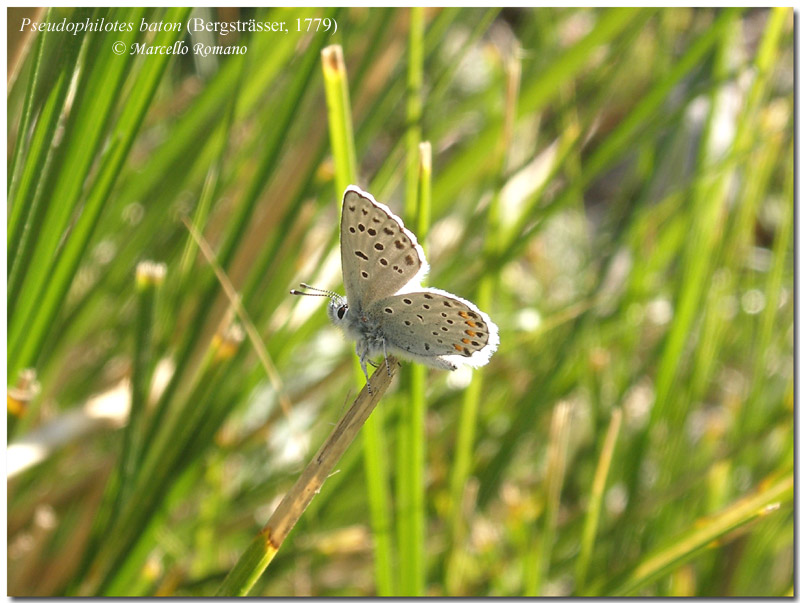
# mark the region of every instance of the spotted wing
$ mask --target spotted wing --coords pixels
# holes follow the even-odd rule
[[[404,293],[376,301],[367,311],[369,318],[380,324],[387,341],[387,346],[415,357],[440,357],[453,365],[464,364],[472,366],[484,366],[499,345],[498,329],[488,316],[471,303],[444,291],[433,289],[424,289],[418,292]]]
[[[401,219],[393,214],[389,208],[379,203],[369,194],[354,186],[349,186],[344,194],[341,224],[341,253],[343,277],[346,295],[351,309],[358,311],[369,306],[372,301],[393,295],[414,279],[418,282],[427,270],[424,254],[413,233],[404,227]]]

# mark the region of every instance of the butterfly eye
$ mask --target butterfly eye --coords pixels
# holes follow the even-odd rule
[[[337,309],[337,316],[339,320],[343,319],[347,311],[347,306],[343,306]]]

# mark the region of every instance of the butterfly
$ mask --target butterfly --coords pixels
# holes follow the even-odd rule
[[[369,380],[366,366],[370,359],[382,353],[386,360],[390,354],[439,369],[454,370],[461,365],[479,367],[486,364],[499,345],[499,331],[494,322],[471,302],[439,289],[420,286],[429,269],[424,253],[415,236],[389,208],[355,185],[347,186],[343,198],[340,235],[341,261],[345,296],[302,284],[302,288],[314,292],[291,290],[292,294],[319,295],[329,297],[328,315],[333,324],[343,330],[346,336],[356,342],[356,351],[369,388]]]

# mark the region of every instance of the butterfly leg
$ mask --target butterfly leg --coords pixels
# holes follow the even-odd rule
[[[363,373],[364,372],[366,383],[368,394],[372,395],[372,391],[369,377],[366,366],[366,362],[364,358],[360,358],[360,362]]]
[[[372,395],[372,391],[370,383],[369,377],[366,366],[368,361],[367,356],[368,351],[365,346],[361,345],[361,341],[359,341],[356,347],[356,352],[359,358],[360,365],[365,376],[368,394]]]
[[[387,374],[390,378],[392,375],[388,359],[388,356],[386,346],[386,340],[384,337],[383,341],[383,345],[384,359],[386,363],[387,370]]]

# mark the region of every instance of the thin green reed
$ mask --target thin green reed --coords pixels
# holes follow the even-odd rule
[[[52,198],[46,194],[48,175],[55,162],[58,148],[51,143],[60,117],[65,111],[64,104],[75,69],[80,50],[86,39],[85,35],[68,36],[66,41],[58,34],[53,34],[61,39],[62,46],[57,46],[60,52],[56,53],[55,45],[45,41],[51,34],[43,32],[37,36],[37,49],[36,62],[26,94],[24,111],[9,172],[8,202],[10,206],[8,221],[8,248],[9,303],[14,299],[30,258],[30,254]],[[48,76],[53,79],[48,82],[46,98],[38,106],[32,131],[28,131],[34,108],[34,96],[44,93],[34,83],[40,76],[39,61],[43,52],[49,61],[51,56],[57,54],[58,66],[48,68]],[[83,19],[92,12],[87,9],[76,9],[77,17]],[[48,13],[48,20],[54,18],[51,9]]]
[[[763,484],[763,488],[756,489],[711,517],[703,518],[683,533],[671,534],[662,548],[644,556],[631,568],[610,579],[606,579],[592,587],[592,595],[628,596],[642,592],[642,588],[664,576],[680,564],[684,564],[713,547],[727,534],[761,520],[767,515],[792,502],[794,489],[792,475],[778,475]]]
[[[401,412],[401,420],[408,419],[406,432],[407,471],[402,469],[403,465],[398,465],[398,474],[406,473],[408,477],[408,502],[398,500],[399,514],[406,508],[408,515],[408,549],[400,552],[407,554],[409,583],[404,587],[423,596],[426,591],[426,527],[425,474],[426,464],[425,421],[427,405],[425,396],[428,371],[426,366],[414,363],[408,367],[409,403],[403,406],[409,409],[408,417]],[[420,244],[424,247],[430,220],[432,165],[430,142],[422,142],[419,146],[419,185],[418,210],[414,228]]]
[[[143,435],[142,430],[153,365],[153,333],[156,299],[156,294],[163,284],[166,270],[166,265],[146,261],[139,264],[136,271],[136,286],[138,310],[134,335],[134,348],[131,381],[131,399],[129,417],[124,433],[122,449],[119,458],[119,467],[120,483],[110,522],[111,526],[120,509],[126,502],[136,481],[139,465]]]
[[[651,424],[659,418],[666,417],[671,421],[680,421],[688,409],[689,401],[683,397],[679,400],[668,394],[671,390],[669,377],[676,373],[679,359],[683,354],[685,336],[679,334],[687,330],[702,296],[703,285],[717,265],[719,255],[723,250],[715,250],[723,244],[718,239],[719,219],[727,193],[733,185],[737,163],[727,161],[724,168],[710,180],[710,186],[699,185],[695,202],[699,212],[694,228],[696,234],[690,240],[690,247],[685,255],[692,260],[686,263],[684,282],[677,304],[675,325],[679,330],[671,331],[665,346],[664,358],[667,363],[664,376],[659,371],[659,378],[656,383],[657,393]],[[765,88],[773,71],[761,62],[762,69],[746,97],[741,118],[728,152],[734,158],[747,156],[755,141],[751,115],[755,115],[763,101]],[[726,50],[741,28],[740,19],[728,18],[728,35],[721,38],[714,69],[717,81],[721,80],[727,68]],[[773,18],[767,27],[759,53],[762,60],[772,55],[780,37],[780,11],[771,13]],[[711,138],[712,119],[709,117],[706,135],[706,145],[701,154],[706,170],[715,166],[712,151],[714,142]],[[741,201],[737,214],[747,211],[746,187],[740,194]],[[718,102],[716,89],[712,95],[711,117]],[[680,454],[674,442],[670,452],[673,456]],[[735,216],[733,220],[734,228],[740,216]],[[670,405],[663,406],[669,398]]]
[[[78,70],[80,81],[65,128],[64,143],[56,156],[60,163],[55,170],[52,197],[59,203],[48,203],[47,209],[29,253],[19,256],[25,265],[10,283],[9,318],[8,344],[11,374],[31,363],[39,344],[31,334],[36,324],[42,321],[41,300],[47,291],[52,291],[51,276],[58,257],[57,250],[74,212],[79,206],[90,170],[102,144],[110,133],[109,121],[122,95],[122,89],[132,60],[130,56],[116,57],[111,51],[104,35],[87,35],[88,47],[82,54],[82,63]],[[120,40],[129,45],[137,39],[138,32],[123,33]],[[133,19],[141,18],[145,11],[137,9],[128,16]],[[176,38],[174,34],[166,37],[164,41]],[[144,77],[140,69],[138,77]]]
[[[683,262],[682,286],[676,298],[675,329],[670,331],[664,350],[664,373],[659,372],[656,382],[656,398],[650,424],[665,419],[676,427],[683,423],[691,402],[677,377],[681,358],[686,358],[687,338],[701,316],[701,309],[709,294],[709,281],[719,266],[719,255],[721,248],[720,224],[724,224],[724,204],[729,192],[733,175],[733,164],[727,163],[725,169],[716,169],[719,161],[714,150],[715,143],[714,136],[720,114],[724,109],[721,87],[714,87],[709,96],[710,103],[700,146],[698,161],[697,184],[692,193],[692,229]],[[722,81],[728,68],[733,42],[740,26],[739,19],[728,18],[726,32],[719,38],[713,60],[712,71],[715,81]],[[670,462],[670,458],[681,453],[681,437],[672,437],[668,448],[667,467],[678,469],[681,463]],[[666,472],[661,476],[667,482],[671,472]]]
[[[450,486],[450,510],[451,516],[450,529],[451,551],[447,566],[445,583],[449,594],[459,594],[464,580],[464,542],[468,534],[468,513],[464,508],[464,492],[472,470],[475,435],[479,411],[479,403],[483,396],[484,373],[479,370],[472,372],[472,379],[464,394],[458,428],[455,455]],[[500,213],[500,190],[507,176],[508,156],[516,120],[521,75],[520,54],[515,50],[506,63],[507,68],[504,121],[500,136],[496,143],[493,159],[493,195],[487,211],[487,224],[483,254],[484,271],[478,284],[477,306],[491,316],[492,300],[497,284],[497,262],[501,244]]]
[[[310,87],[317,59],[317,53],[326,41],[326,36],[320,35],[314,37],[306,55],[301,60],[297,72],[274,114],[274,127],[266,140],[254,174],[227,225],[225,237],[217,256],[218,261],[223,270],[228,270],[249,225],[263,190],[279,164],[278,159],[287,139],[287,135],[302,100]],[[181,384],[192,357],[197,351],[197,345],[202,333],[201,327],[187,330],[176,354],[175,369],[157,407],[149,427],[146,443],[152,440],[168,409],[169,404]],[[203,285],[198,305],[190,323],[199,325],[204,323],[221,289],[213,273]],[[326,12],[327,17],[335,16],[336,8]]]
[[[367,491],[375,549],[375,577],[377,593],[382,596],[392,596],[397,592],[394,583],[390,519],[389,487],[386,467],[384,461],[386,440],[383,428],[383,408],[378,404],[362,428],[365,473],[367,481]],[[337,193],[336,197],[337,208],[341,211],[341,198],[347,185],[357,183],[356,157],[346,67],[341,46],[329,46],[322,51],[322,63],[325,86],[332,151],[336,168]],[[354,378],[363,381],[362,372],[358,359],[354,356],[352,366]]]
[[[458,66],[469,51],[475,48],[476,41],[481,38],[492,23],[490,16],[494,14],[491,9],[475,28],[471,29],[469,37],[461,44],[458,51],[448,64],[435,79],[428,99],[424,102],[428,106],[435,106],[441,104],[441,99],[451,90]],[[372,180],[372,189],[383,197],[387,196],[399,185],[403,173],[399,166],[403,165],[403,161],[407,144],[405,138],[399,138]],[[393,80],[394,83],[386,88],[386,92],[359,129],[359,138],[374,136],[376,130],[380,128],[385,115],[394,111],[393,105],[404,89],[405,82],[398,77]],[[434,19],[426,31],[424,48],[428,61],[445,38],[447,24],[455,18],[457,11],[443,9]]]
[[[37,97],[37,93],[42,77],[42,65],[45,46],[44,42],[48,35],[46,31],[36,37],[33,53],[33,63],[25,92],[19,125],[16,134],[16,138],[13,151],[8,165],[7,192],[9,200],[15,198],[13,192],[18,183],[19,175],[17,170],[21,164],[20,159],[24,154],[29,141],[29,134],[28,130],[34,109],[34,101]],[[52,22],[54,9],[49,8],[45,21]]]
[[[615,407],[612,412],[595,471],[581,535],[581,547],[575,563],[575,594],[580,595],[584,594],[592,562],[597,533],[609,472],[621,426],[622,412],[621,407]]]
[[[544,508],[541,516],[534,521],[529,535],[530,539],[525,567],[525,596],[538,596],[542,594],[542,588],[548,576],[553,556],[553,548],[556,541],[561,494],[567,467],[569,438],[574,404],[570,401],[560,401],[554,409],[551,421],[547,453],[547,464],[544,482]]]
[[[400,594],[404,596],[422,596],[425,591],[425,543],[424,490],[425,446],[424,429],[426,368],[412,363],[402,377],[403,388],[408,399],[407,403],[401,402],[397,427],[397,459],[396,470],[397,492],[397,528]],[[406,147],[405,218],[424,249],[426,232],[419,231],[430,220],[424,216],[419,200],[421,172],[425,170],[419,162],[419,147],[421,139],[422,93],[425,21],[423,8],[417,7],[409,11],[409,29],[405,143]],[[430,167],[426,177],[430,187]]]
[[[149,69],[139,70],[134,81],[135,85],[114,126],[108,133],[112,143],[99,167],[96,179],[77,220],[64,244],[51,273],[47,275],[47,285],[34,305],[35,311],[19,343],[18,354],[15,358],[18,368],[35,363],[76,273],[107,202],[111,191],[118,178],[166,67],[169,57],[155,57]],[[180,21],[187,15],[189,10],[169,9],[165,15],[168,20]],[[179,35],[174,32],[165,32],[158,35],[157,41],[170,46]]]
[[[784,28],[790,15],[790,8],[773,8],[760,43],[755,62],[757,67],[756,77],[744,104],[742,124],[732,145],[734,154],[743,153],[764,130],[784,130],[786,125],[780,117],[781,109],[761,108],[770,85],[777,76],[777,55]],[[763,381],[764,364],[767,340],[772,331],[776,297],[768,296],[768,310],[764,314],[765,319],[764,328],[760,332],[754,380],[748,400],[739,416],[737,429],[742,433],[756,431],[760,421],[753,420],[753,416],[759,409],[758,400]],[[769,142],[773,144],[780,138],[780,134],[771,134]],[[769,168],[761,159],[762,172]],[[751,202],[756,203],[759,197],[757,192]],[[755,219],[755,207],[751,211],[751,219]],[[767,179],[770,175],[762,173],[761,178]],[[746,232],[748,224],[744,224],[741,228]],[[773,295],[777,290],[768,289]],[[770,283],[774,285],[775,281],[770,277]],[[784,261],[776,258],[778,264]]]
[[[108,533],[103,535],[79,594],[93,596],[122,594],[114,589],[119,576],[133,560],[131,554],[154,520],[160,516],[158,512],[180,472],[185,450],[195,446],[195,437],[221,380],[226,378],[227,370],[240,348],[243,338],[242,330],[234,327],[222,335],[215,336],[207,349],[198,372],[198,378],[180,411],[167,417],[165,425],[143,456],[139,470],[139,478],[130,497],[123,506],[111,538]]]
[[[357,162],[354,139],[353,125],[346,68],[344,62],[341,46],[331,46],[322,50],[322,61],[328,117],[330,141],[335,167],[336,197],[340,197],[348,185],[357,183]],[[341,212],[341,204],[337,204],[337,209]]]
[[[632,27],[641,28],[652,11],[622,8],[605,10],[601,13],[594,28],[579,41],[561,54],[558,59],[538,72],[523,75],[519,104],[519,117],[524,117],[544,107],[556,97],[564,83],[573,79],[578,71],[585,67],[588,59],[597,48],[611,42]],[[465,149],[444,166],[438,174],[434,192],[436,198],[453,198],[463,186],[464,174],[469,173],[473,178],[482,175],[493,177],[494,164],[485,160],[486,149],[492,147],[502,135],[503,123],[500,119],[495,123],[489,124],[473,138]],[[583,187],[582,183],[575,185]]]
[[[137,265],[135,280],[137,310],[136,321],[133,331],[133,346],[130,393],[130,408],[127,422],[123,429],[121,446],[116,467],[106,483],[102,501],[95,515],[88,543],[84,551],[84,556],[75,575],[79,578],[87,567],[91,557],[108,533],[114,533],[115,524],[125,503],[130,499],[140,467],[140,460],[143,434],[142,429],[146,411],[146,405],[153,365],[153,335],[156,295],[163,285],[165,265],[146,261]]]
[[[17,168],[20,164],[20,156],[24,153],[24,149],[27,145],[28,135],[28,127],[30,123],[37,83],[41,80],[41,73],[42,57],[46,33],[43,33],[36,38],[33,54],[33,62],[24,97],[20,120],[13,151],[11,155],[7,170],[7,194],[9,199],[13,198],[12,187],[17,183],[19,176]],[[46,21],[52,21],[53,7],[48,9]]]
[[[744,432],[753,430],[748,419],[757,411],[757,401],[761,399],[767,377],[766,373],[767,351],[774,333],[778,309],[787,276],[785,272],[787,260],[791,256],[793,220],[795,208],[793,199],[794,181],[794,173],[792,160],[794,144],[789,142],[784,167],[784,196],[780,204],[781,210],[781,221],[772,252],[772,264],[768,274],[765,292],[766,302],[760,326],[756,348],[756,363],[754,379],[749,396],[741,413],[742,417],[739,429]]]
[[[245,67],[247,61],[240,61],[235,67],[238,74],[236,78],[233,92],[228,100],[228,106],[220,126],[224,142],[220,146],[216,157],[208,170],[195,210],[192,222],[197,230],[201,233],[205,230],[207,219],[211,209],[213,200],[217,198],[221,188],[220,175],[224,166],[229,147],[231,129],[234,123],[237,104],[241,91],[243,79],[247,71]],[[193,268],[199,246],[187,232],[186,242],[178,269],[179,286],[174,289],[179,296],[182,288]]]
[[[419,192],[420,165],[418,160],[419,146],[421,141],[422,89],[424,65],[424,34],[425,30],[424,9],[420,7],[412,7],[410,13],[407,84],[406,123],[406,180],[405,211],[407,219],[415,226],[419,214],[417,204]]]

